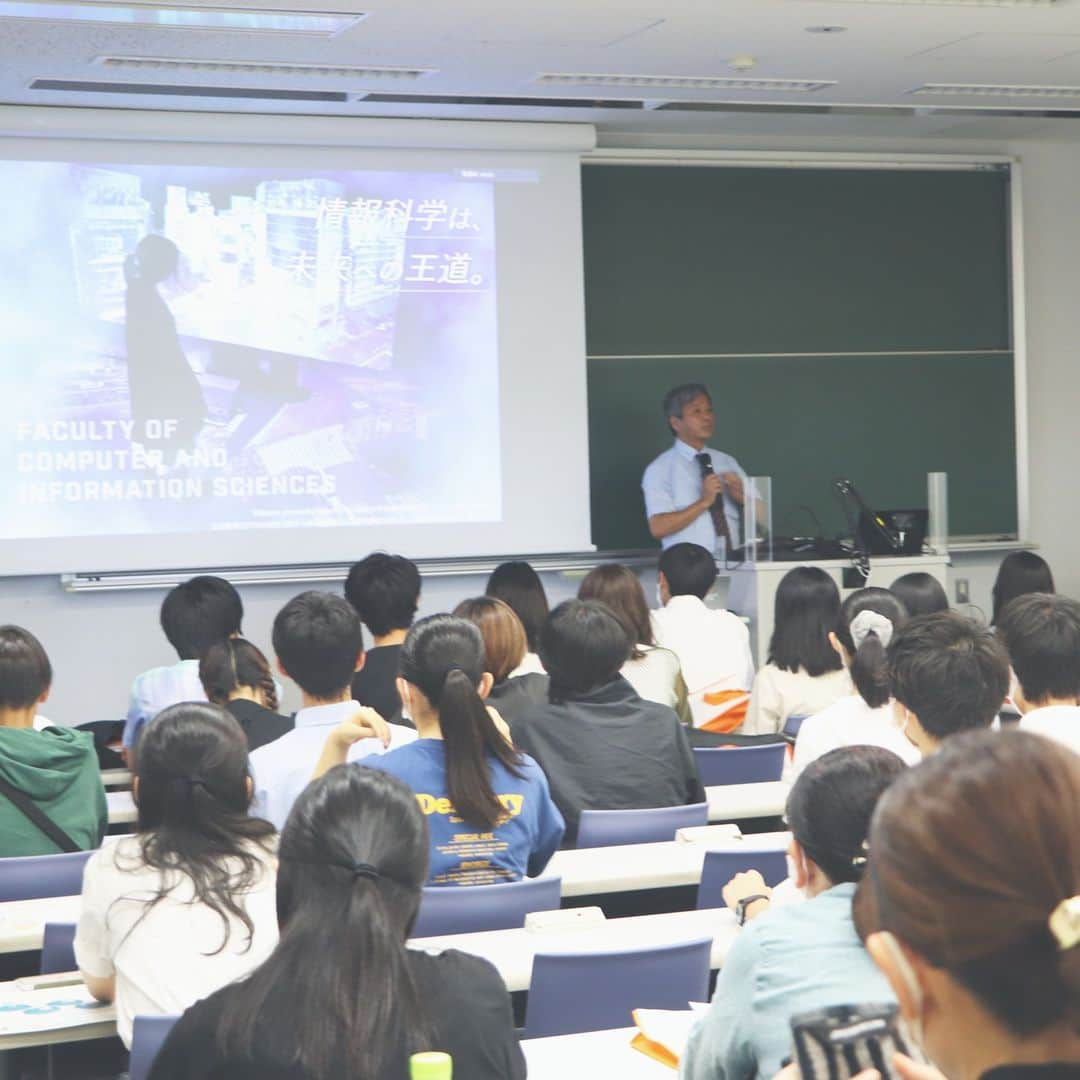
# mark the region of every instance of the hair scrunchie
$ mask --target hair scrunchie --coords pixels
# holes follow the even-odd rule
[[[867,609],[860,612],[852,621],[850,625],[850,631],[853,643],[857,650],[871,633],[876,634],[883,647],[888,645],[893,635],[894,627],[892,621],[885,616],[875,611]]]

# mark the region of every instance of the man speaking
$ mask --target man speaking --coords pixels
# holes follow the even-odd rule
[[[675,437],[674,445],[656,458],[645,470],[642,482],[646,511],[650,532],[666,548],[681,541],[695,543],[722,557],[743,543],[739,512],[744,503],[747,481],[746,475],[733,456],[706,446],[714,431],[714,411],[708,390],[703,384],[691,383],[674,387],[665,396],[663,405],[666,418]]]

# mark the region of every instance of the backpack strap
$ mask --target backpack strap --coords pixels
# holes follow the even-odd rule
[[[4,778],[0,776],[0,792],[32,823],[54,843],[62,852],[71,853],[83,850],[73,839],[45,814],[31,798]]]

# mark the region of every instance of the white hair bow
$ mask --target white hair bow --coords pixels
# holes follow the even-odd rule
[[[885,616],[873,610],[862,610],[853,620],[850,625],[850,631],[853,643],[857,650],[871,633],[875,633],[883,646],[888,646],[894,631],[893,622]]]

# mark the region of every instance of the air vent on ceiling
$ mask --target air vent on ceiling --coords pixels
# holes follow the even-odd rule
[[[317,91],[248,87],[220,87],[196,85],[145,84],[130,82],[120,83],[50,79],[35,79],[30,84],[30,89],[85,94],[114,94],[225,99],[263,99],[281,101],[344,103],[352,99],[349,93],[338,91]]]
[[[365,103],[390,104],[422,104],[435,105],[531,108],[624,109],[642,110],[651,107],[651,103],[636,99],[561,98],[534,96],[480,96],[420,94],[404,93],[400,94],[377,92],[360,95]]]
[[[743,90],[781,92],[812,92],[836,85],[835,80],[815,80],[772,78],[693,76],[662,76],[619,74],[573,73],[541,73],[535,81],[542,84],[642,87],[653,89]]]
[[[1070,99],[1080,97],[1080,86],[999,85],[995,84],[970,84],[928,83],[908,91],[914,95],[1004,97],[1035,97],[1045,99]]]
[[[358,82],[375,81],[414,81],[437,72],[438,69],[382,66],[350,66],[316,65],[276,61],[270,62],[243,60],[203,60],[168,57],[100,56],[93,61],[97,65],[115,69],[148,71],[207,72],[222,74],[236,73],[294,77],[345,78]]]

